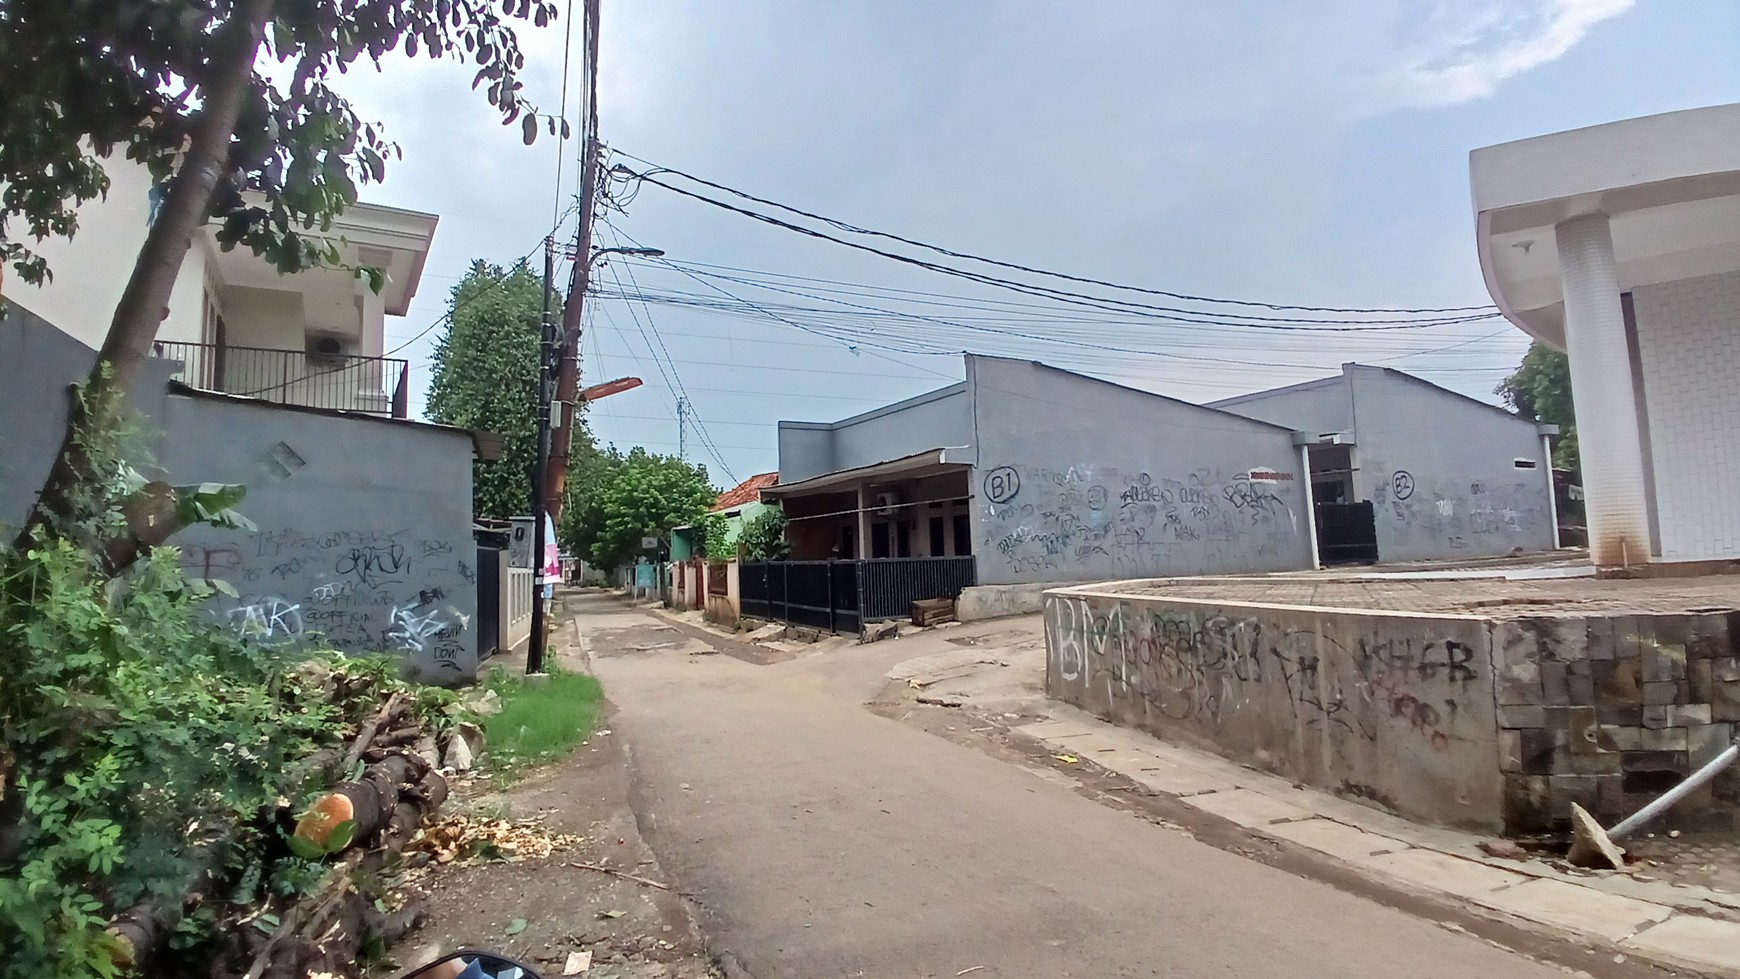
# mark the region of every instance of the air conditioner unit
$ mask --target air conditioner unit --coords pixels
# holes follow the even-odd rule
[[[898,508],[901,502],[900,495],[895,492],[883,492],[875,495],[875,508],[877,513],[884,515],[893,514]]]
[[[326,366],[335,366],[340,364],[355,351],[351,338],[333,334],[321,333],[309,333],[306,339],[305,356],[310,363]]]

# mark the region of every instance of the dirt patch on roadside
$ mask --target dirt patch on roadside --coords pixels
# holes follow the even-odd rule
[[[552,979],[558,979],[571,952],[592,952],[586,979],[710,979],[717,976],[681,896],[666,878],[638,830],[628,797],[628,774],[620,739],[609,733],[612,710],[607,703],[597,731],[569,757],[500,792],[491,791],[486,781],[475,782],[448,810],[475,818],[536,821],[547,833],[573,838],[546,857],[465,860],[434,866],[420,884],[430,892],[430,920],[393,949],[393,958],[405,969],[457,948],[485,948],[525,961]]]

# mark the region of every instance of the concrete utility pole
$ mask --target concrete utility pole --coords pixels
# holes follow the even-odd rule
[[[678,444],[679,449],[678,458],[686,460],[686,435],[687,425],[686,420],[689,409],[688,399],[679,397],[676,402],[676,411],[679,430],[678,433],[679,437]]]
[[[538,362],[537,439],[531,475],[533,521],[533,592],[531,635],[528,647],[526,670],[528,675],[541,675],[544,671],[546,616],[542,577],[545,565],[544,542],[551,518],[546,490],[546,473],[551,444],[551,371],[555,341],[554,325],[551,314],[555,257],[555,241],[553,235],[546,238],[540,339]]]
[[[569,406],[552,431],[550,464],[545,471],[545,493],[553,519],[560,520],[569,461],[579,377],[578,353],[581,336],[584,297],[589,286],[592,251],[592,229],[598,186],[598,166],[601,147],[598,137],[597,91],[600,12],[600,0],[584,0],[585,36],[585,76],[587,80],[587,102],[582,128],[583,152],[580,176],[580,204],[571,277],[564,307],[558,347],[558,363],[555,382],[555,399]]]

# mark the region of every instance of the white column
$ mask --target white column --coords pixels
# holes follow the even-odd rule
[[[1555,550],[1562,547],[1559,526],[1560,520],[1557,506],[1556,481],[1550,436],[1542,434],[1541,439],[1543,466],[1546,471],[1546,484],[1549,507],[1549,515],[1552,526],[1552,546]]]
[[[1312,568],[1322,568],[1319,539],[1315,519],[1315,508],[1314,487],[1311,474],[1310,446],[1307,442],[1299,445],[1301,472],[1300,477],[1303,481],[1305,518],[1306,522]]]
[[[1649,521],[1635,391],[1608,216],[1593,213],[1559,223],[1555,230],[1565,304],[1565,331],[1579,441],[1592,561],[1599,567],[1617,567],[1649,562]]]

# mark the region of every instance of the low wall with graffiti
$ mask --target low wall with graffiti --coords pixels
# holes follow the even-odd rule
[[[248,495],[238,508],[260,528],[254,534],[193,527],[173,537],[188,576],[226,581],[239,595],[216,600],[212,613],[251,641],[271,645],[321,644],[352,653],[383,652],[403,656],[414,675],[436,683],[465,682],[477,673],[477,551],[471,533],[471,440],[465,432],[436,426],[302,411],[217,396],[170,396],[165,421],[163,464],[176,481],[212,480],[247,484]]]
[[[1213,604],[1170,598],[1117,595],[1091,587],[1050,591],[1045,600],[1048,694],[1106,719],[1230,756],[1309,784],[1371,800],[1409,817],[1494,831],[1504,826],[1504,786],[1501,770],[1489,623],[1477,618],[1366,613],[1358,610]]]

